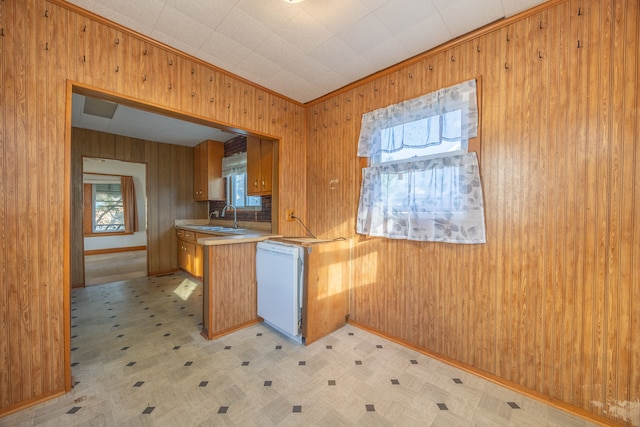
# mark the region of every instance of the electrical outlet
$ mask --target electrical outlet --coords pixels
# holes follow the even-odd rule
[[[289,221],[294,221],[294,210],[292,209],[287,209],[286,212],[286,220]]]

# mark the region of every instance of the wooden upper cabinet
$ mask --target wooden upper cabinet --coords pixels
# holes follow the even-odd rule
[[[193,176],[194,180],[193,191],[194,200],[200,201],[217,200],[226,200],[224,181],[222,175],[222,159],[224,156],[224,143],[211,140],[207,140],[194,147],[194,165]]]
[[[249,136],[247,138],[247,192],[249,196],[268,195],[272,195],[273,158],[273,141],[267,140],[263,140]]]

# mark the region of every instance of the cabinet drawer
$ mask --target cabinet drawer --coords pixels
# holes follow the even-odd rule
[[[176,229],[176,235],[178,239],[191,242],[196,242],[196,233],[192,231],[180,229]]]

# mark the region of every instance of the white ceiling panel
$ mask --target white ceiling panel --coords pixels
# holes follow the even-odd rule
[[[250,54],[252,50],[244,45],[218,32],[214,32],[204,43],[201,47],[198,56],[202,54],[207,55],[207,58],[201,58],[210,62],[209,58],[219,58],[219,62],[214,63],[219,67],[223,67],[222,63],[226,64],[230,64],[234,67]]]
[[[358,54],[356,50],[349,46],[337,36],[331,38],[309,52],[309,56],[310,56],[322,64],[332,63],[337,64],[343,63]]]
[[[414,56],[439,45],[453,38],[450,33],[440,15],[436,14],[428,19],[406,29],[397,35],[396,37],[408,51],[410,57]],[[430,44],[425,44],[427,40]]]
[[[183,13],[201,24],[206,26],[211,29],[214,30],[234,7],[238,0],[190,0],[187,2],[184,0],[166,0],[166,5],[174,10],[179,10]]]
[[[311,15],[304,10],[300,10],[297,14],[293,16],[289,22],[278,31],[279,36],[280,35],[291,44],[306,52],[311,50],[323,43],[331,37],[331,33],[324,27]],[[286,45],[282,47],[286,50]]]
[[[344,30],[371,13],[371,10],[364,5],[360,0],[322,0],[320,1],[306,1],[302,3],[304,10],[323,26],[326,30],[332,34],[337,34]]]
[[[163,28],[162,33],[182,42],[187,45],[189,50],[193,53],[197,52],[204,42],[210,37],[214,30],[199,22],[195,19],[179,10],[167,5],[159,17],[157,23],[157,28]]]
[[[398,39],[392,38],[379,43],[373,48],[368,49],[361,54],[368,62],[372,64],[374,68],[371,72],[382,69],[387,67],[390,59],[395,63],[399,62],[411,56]]]
[[[405,29],[411,27],[427,20],[432,16],[437,15],[437,11],[431,2],[427,1],[419,2],[412,0],[396,0],[393,2],[389,2],[376,9],[374,13],[376,17],[380,20],[385,27],[395,34],[401,33]]]
[[[451,35],[455,37],[468,33],[470,28],[478,28],[482,26],[504,17],[502,6],[500,0],[484,0],[480,2],[476,0],[460,0],[451,4],[444,9],[440,9],[440,13]]]
[[[236,41],[252,50],[254,49],[272,34],[271,30],[259,21],[242,10],[234,7],[216,29],[216,31],[227,37]]]
[[[249,15],[269,28],[272,32],[276,32],[290,20],[294,16],[299,13],[301,9],[295,5],[288,4],[283,1],[279,2],[269,1],[239,0],[236,7]]]
[[[377,45],[393,38],[392,34],[374,14],[369,14],[346,29],[339,34],[340,39],[344,41],[348,45],[360,53],[373,48]],[[371,28],[376,28],[376,31],[371,31]]]

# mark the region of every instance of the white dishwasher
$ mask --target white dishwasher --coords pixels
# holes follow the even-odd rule
[[[257,290],[257,313],[271,327],[298,343],[304,343],[301,330],[303,291],[304,257],[304,247],[296,245],[267,240],[257,243],[256,262]]]

